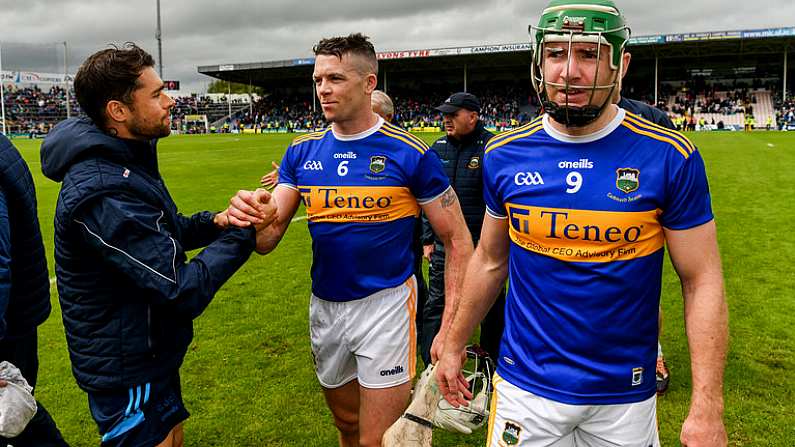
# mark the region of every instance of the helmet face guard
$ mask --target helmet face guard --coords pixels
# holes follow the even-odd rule
[[[462,372],[468,383],[473,396],[466,406],[453,407],[441,395],[438,402],[433,422],[436,426],[450,431],[468,434],[485,425],[488,419],[492,390],[492,379],[494,371],[494,366],[490,357],[477,345],[471,345],[466,348],[467,361]]]
[[[534,40],[534,50],[531,71],[532,82],[544,111],[556,121],[567,126],[581,127],[595,121],[611,101],[615,91],[620,89],[624,50],[630,35],[630,31],[619,12],[611,0],[579,0],[576,4],[562,0],[554,0],[544,11],[539,22],[539,26],[530,26],[529,31]],[[597,62],[592,85],[574,85],[569,83],[572,53],[572,48],[574,43],[592,43],[596,45]],[[567,47],[567,55],[565,83],[552,82],[546,79],[544,73],[545,48],[547,43],[564,43]],[[607,45],[610,49],[610,67],[615,73],[609,83],[602,85],[598,84],[602,45]],[[591,91],[587,105],[580,107],[572,106],[569,102],[569,89]],[[550,99],[547,92],[547,85],[565,91],[565,99],[563,104],[559,104]],[[593,105],[593,98],[598,90],[609,90],[608,95],[601,105]]]

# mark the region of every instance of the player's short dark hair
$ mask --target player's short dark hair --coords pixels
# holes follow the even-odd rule
[[[351,54],[363,57],[366,61],[368,65],[368,69],[374,74],[378,75],[378,63],[374,47],[367,36],[360,33],[356,33],[343,37],[323,38],[318,44],[313,47],[313,51],[316,56],[321,55],[332,55],[342,59],[344,54]]]
[[[131,42],[127,42],[120,48],[114,45],[110,48],[99,51],[88,57],[78,70],[74,80],[74,88],[78,103],[84,112],[100,127],[106,126],[107,120],[105,109],[108,102],[114,100],[130,105],[133,101],[132,96],[134,91],[139,87],[137,79],[146,68],[155,66],[154,58],[147,52]]]

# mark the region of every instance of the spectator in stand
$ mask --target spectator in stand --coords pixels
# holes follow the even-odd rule
[[[6,125],[9,133],[17,132],[21,133],[26,132],[31,138],[46,134],[54,124],[66,118],[66,91],[59,86],[53,86],[46,90],[36,85],[21,87],[12,84],[5,87],[4,100],[6,111]],[[81,112],[72,92],[70,99],[71,110],[73,115],[79,115]]]

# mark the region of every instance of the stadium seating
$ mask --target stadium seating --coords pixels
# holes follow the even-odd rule
[[[752,114],[757,128],[763,128],[769,119],[775,120],[776,111],[770,90],[762,88],[751,90],[744,88],[729,90],[722,90],[702,91],[695,94],[686,89],[671,96],[664,101],[666,108],[671,111],[673,117],[686,117],[693,116],[697,122],[703,119],[708,124],[716,124],[722,121],[725,126],[743,127],[748,113]]]
[[[173,121],[175,122],[175,127],[179,127],[179,122],[187,115],[205,115],[209,122],[213,123],[223,119],[229,116],[230,105],[225,95],[219,94],[211,94],[198,96],[174,97],[176,104],[172,114]],[[232,95],[231,100],[231,109],[233,114],[243,110],[248,110],[250,99],[248,95]]]
[[[318,106],[313,110],[311,98],[295,95],[255,97],[251,105],[248,95],[232,95],[231,100],[232,115],[229,119],[230,104],[224,94],[209,94],[174,98],[176,105],[172,113],[172,127],[184,133],[200,133],[213,129],[219,132],[229,131],[264,132],[306,131],[322,128],[327,125]],[[750,89],[746,88],[701,91],[696,94],[686,88],[675,90],[666,85],[658,107],[673,117],[692,116],[698,121],[703,118],[708,125],[723,122],[724,126],[744,127],[745,111],[752,111],[757,128],[764,128],[770,116],[777,127],[790,122],[795,123],[795,104],[791,101],[781,103],[780,94],[765,88]],[[5,91],[6,123],[8,134],[46,134],[53,125],[66,118],[65,93],[58,85],[47,89],[35,86],[21,87],[7,86]],[[482,92],[475,91],[482,101],[481,118],[488,127],[500,130],[518,126],[537,116],[538,104],[535,95],[508,89],[500,91],[484,88]],[[443,102],[448,93],[418,95],[400,92],[392,94],[395,105],[395,121],[405,128],[441,130],[440,116],[433,108]],[[207,116],[208,125],[191,122],[185,119],[189,115]],[[81,111],[72,91],[70,98],[72,116],[79,115]],[[647,96],[634,95],[638,98]]]
[[[66,102],[66,92],[60,86],[54,86],[46,90],[37,86],[17,87],[6,85],[4,91],[4,98],[6,118],[6,126],[8,134],[21,133],[37,133],[42,134],[47,133],[52,126],[67,117]],[[72,115],[77,115],[81,113],[73,92],[71,92],[70,101]]]
[[[247,107],[233,114],[228,126],[233,129],[255,129],[262,132],[289,131],[301,131],[321,128],[327,125],[317,104],[314,109],[311,100],[304,97],[269,95],[254,102],[251,113]],[[498,91],[485,89],[482,93],[475,92],[480,97],[482,105],[481,118],[487,127],[492,127],[499,130],[520,125],[535,117],[538,107],[534,96],[509,90]],[[448,94],[419,95],[404,93],[391,94],[395,107],[394,120],[400,125],[408,129],[424,129],[441,130],[440,115],[434,108],[445,100]],[[183,114],[185,109],[180,109]]]

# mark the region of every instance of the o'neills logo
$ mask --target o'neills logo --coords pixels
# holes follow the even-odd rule
[[[399,365],[389,370],[384,370],[380,371],[380,375],[383,376],[391,376],[400,374],[404,372],[404,368]]]
[[[581,159],[577,161],[562,161],[557,164],[560,169],[593,169],[595,163],[586,158],[585,159]]]
[[[333,157],[335,159],[357,159],[357,154],[352,151],[348,151],[347,153],[335,153]]]

